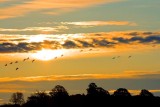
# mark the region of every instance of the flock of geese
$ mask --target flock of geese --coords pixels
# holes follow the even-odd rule
[[[6,67],[10,65],[20,63],[17,61],[13,62],[7,63],[4,65]],[[25,58],[21,61],[24,62],[30,59],[29,57]],[[33,63],[35,60],[36,59],[32,59],[31,62]],[[18,67],[17,66],[15,70],[18,70],[20,68]]]
[[[120,58],[120,56],[116,56],[118,57],[112,57],[112,59]],[[127,57],[129,58],[133,57],[131,56],[131,55]]]
[[[30,59],[30,57],[29,57],[22,59],[22,62],[29,61],[31,61],[33,63],[37,60],[33,59]],[[6,63],[4,66],[6,67],[10,65],[19,63],[19,61],[15,61],[15,62]],[[116,59],[121,57],[119,56],[115,56],[117,57],[112,57],[112,59]],[[16,71],[19,70],[19,67],[16,67],[15,69]],[[82,49],[78,52],[84,52],[84,50]],[[92,51],[94,49],[90,49],[87,51]],[[128,56],[128,58],[131,58],[133,56]],[[63,55],[62,53],[61,57],[65,56]],[[53,58],[55,59],[59,58],[57,57]]]

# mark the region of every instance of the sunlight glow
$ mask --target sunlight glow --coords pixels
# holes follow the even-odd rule
[[[43,36],[45,35],[39,35],[35,36],[31,36],[29,39],[29,42],[42,42],[47,39],[46,38],[46,37]]]
[[[39,51],[31,56],[35,57],[34,58],[45,61],[51,60],[57,57],[59,57],[64,54],[64,51],[62,50],[55,50],[45,49],[41,49],[43,50]]]

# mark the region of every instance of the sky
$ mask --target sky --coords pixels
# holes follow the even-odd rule
[[[0,104],[7,103],[12,93],[19,91],[24,93],[26,99],[31,93],[37,92],[36,90],[49,92],[56,85],[61,85],[65,87],[70,94],[85,93],[89,83],[94,82],[99,86],[107,90],[111,93],[118,88],[127,88],[132,95],[139,94],[141,89],[146,89],[153,93],[156,96],[160,96],[160,72],[160,23],[159,16],[160,4],[160,0],[0,0]]]

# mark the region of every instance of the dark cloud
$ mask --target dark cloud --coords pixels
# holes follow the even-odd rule
[[[149,35],[156,34],[154,32],[143,32],[144,35]]]
[[[93,44],[94,44],[101,47],[110,47],[114,45],[115,43],[114,42],[110,42],[105,39],[99,40],[93,39]]]
[[[143,43],[160,43],[160,36],[158,35],[154,35],[156,36],[152,36],[142,37],[138,36],[132,37],[128,39],[127,37],[127,39],[122,37],[114,38],[112,39],[118,41],[120,43],[127,43],[125,44],[134,42]]]
[[[129,40],[122,37],[117,37],[119,38],[113,38],[113,40],[115,40],[121,43],[129,43]]]
[[[16,44],[12,43],[6,43],[8,42],[0,44],[0,52],[3,53],[7,53],[22,52],[26,52],[34,50],[37,50],[41,49],[40,44],[41,43],[22,43],[24,42]]]
[[[143,38],[140,42],[144,43],[151,42],[160,43],[160,36],[158,36],[154,35],[156,36],[149,36],[145,38]]]
[[[140,44],[148,44],[146,43],[159,44],[160,42],[160,34],[155,32],[137,32],[123,33],[119,32],[121,33],[114,33],[114,35],[105,33],[99,33],[92,34],[94,33],[81,35],[85,37],[85,39],[79,38],[71,38],[73,37],[67,38],[69,39],[65,41],[64,42],[63,37],[61,41],[55,37],[51,39],[45,40],[42,42],[23,42],[28,40],[22,38],[8,39],[10,40],[1,38],[0,41],[0,53],[4,53],[23,52],[27,52],[41,50],[42,48],[49,49],[58,49],[62,48],[66,49],[81,48],[102,47],[110,48],[117,47],[115,46],[122,44],[120,43],[127,44],[135,43]]]
[[[79,41],[82,45],[82,47],[94,47],[94,45],[93,44],[86,41],[78,40],[78,43]]]
[[[80,46],[77,46],[77,44],[75,42],[68,40],[66,41],[65,42],[62,46],[65,48],[69,49],[70,48],[76,48]]]

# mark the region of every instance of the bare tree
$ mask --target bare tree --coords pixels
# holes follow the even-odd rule
[[[22,105],[25,101],[24,100],[24,96],[22,92],[18,92],[14,93],[11,95],[10,102],[14,104]]]

